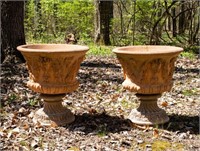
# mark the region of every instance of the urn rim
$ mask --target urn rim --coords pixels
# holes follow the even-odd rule
[[[114,53],[119,54],[127,54],[144,55],[161,54],[162,54],[179,53],[183,51],[183,48],[174,46],[160,45],[139,45],[135,46],[131,46],[117,47],[112,50]]]
[[[17,47],[18,50],[22,52],[42,52],[46,53],[63,52],[77,52],[88,51],[90,47],[81,45],[65,44],[27,44],[25,45],[21,45]]]

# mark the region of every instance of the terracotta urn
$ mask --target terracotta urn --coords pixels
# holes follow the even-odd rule
[[[23,45],[16,47],[23,55],[26,61],[27,66],[29,73],[29,80],[27,86],[34,91],[40,93],[40,97],[44,102],[44,108],[39,109],[35,114],[33,119],[35,122],[39,122],[45,124],[50,124],[54,122],[58,125],[64,125],[73,122],[75,118],[71,111],[62,105],[62,99],[66,95],[64,94],[72,92],[78,88],[79,83],[76,78],[80,65],[84,58],[86,53],[90,49],[86,46],[75,45],[61,44],[34,44],[30,45]]]
[[[167,122],[169,119],[166,113],[163,109],[159,108],[157,104],[157,100],[163,92],[171,90],[173,84],[172,79],[174,68],[174,64],[178,56],[183,50],[183,49],[179,47],[169,46],[147,45],[148,46],[135,46],[119,47],[114,49],[113,52],[116,54],[119,61],[122,66],[125,80],[122,84],[124,88],[132,92],[135,92],[137,97],[140,101],[140,104],[138,108],[131,111],[129,118],[133,123],[144,125],[148,125],[161,124]]]

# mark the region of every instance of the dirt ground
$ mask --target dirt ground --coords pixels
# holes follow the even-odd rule
[[[142,126],[136,125],[130,122],[127,117],[132,109],[137,107],[139,102],[134,94],[122,88],[123,76],[121,66],[114,56],[106,57],[87,56],[80,68],[78,76],[80,83],[79,88],[74,92],[66,95],[63,102],[75,115],[76,119],[73,123],[65,126],[59,127],[55,125],[51,125],[47,126],[39,124],[34,124],[32,120],[32,116],[38,109],[42,107],[42,103],[39,99],[38,95],[26,87],[26,83],[28,80],[28,73],[25,64],[19,64],[14,62],[8,61],[1,65],[1,101],[0,116],[1,120],[0,127],[0,150],[10,151],[13,150],[43,150],[62,151],[67,150],[82,151],[124,151],[153,150],[158,151],[160,150],[173,151],[177,150],[196,151],[200,150],[199,118],[200,104],[200,77],[199,73],[200,65],[200,60],[196,59],[191,59],[179,57],[176,63],[176,67],[173,78],[174,82],[174,86],[170,92],[165,92],[159,100],[159,107],[165,109],[170,118],[169,122],[162,125],[148,126]]]

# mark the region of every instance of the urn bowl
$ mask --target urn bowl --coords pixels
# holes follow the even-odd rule
[[[86,46],[75,45],[63,44],[33,44],[31,45],[26,45],[18,46],[17,49],[22,53],[26,60],[27,65],[29,72],[29,80],[27,84],[29,88],[36,92],[44,94],[61,94],[69,92],[76,90],[79,84],[76,78],[77,73],[79,69],[80,65],[84,58],[85,54],[89,48]]]
[[[178,55],[183,49],[179,47],[169,46],[160,46],[148,45],[146,46],[131,46],[115,48],[112,52],[116,53],[118,59],[122,66],[125,80],[123,83],[124,88],[137,93],[142,94],[159,94],[163,92],[168,91],[171,89],[172,85],[172,79],[174,68],[174,64]]]

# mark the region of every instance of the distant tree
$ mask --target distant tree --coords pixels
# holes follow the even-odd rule
[[[173,7],[172,10],[172,31],[173,37],[176,37],[177,35],[177,20],[176,13],[177,15],[176,8],[177,7]],[[173,0],[173,2],[177,2],[177,0]]]
[[[179,34],[183,34],[184,33],[185,21],[186,21],[185,18],[185,11],[184,13],[185,9],[185,1],[180,1],[180,13],[181,11],[179,18],[179,25],[178,23],[179,29]]]
[[[22,55],[19,51],[17,51],[16,47],[20,45],[25,44],[24,24],[24,1],[2,1],[0,2],[1,8],[1,62],[3,62],[3,61],[7,55],[13,55],[15,56],[23,62],[25,62],[25,60]]]
[[[95,6],[96,10],[95,19],[95,43],[102,43],[106,45],[110,45],[111,44],[110,39],[110,30],[111,20],[113,17],[113,0],[106,0],[108,1],[102,0],[95,0]]]

